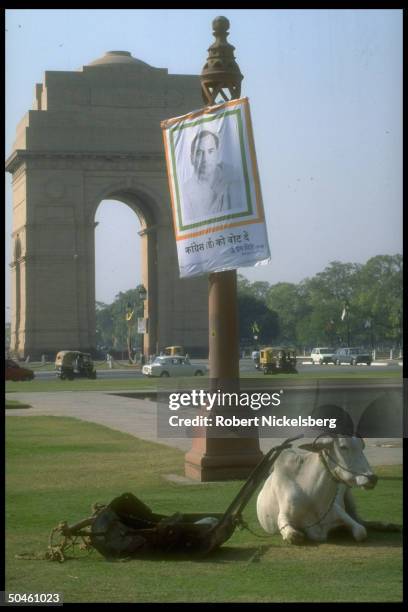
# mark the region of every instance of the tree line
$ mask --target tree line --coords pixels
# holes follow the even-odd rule
[[[137,333],[137,317],[143,317],[143,302],[140,298],[139,290],[141,285],[138,286],[125,292],[120,292],[116,295],[113,303],[109,305],[96,300],[96,329],[97,349],[105,351],[128,351],[129,335],[131,340],[132,348],[140,352],[142,343],[142,336]],[[129,312],[134,312],[130,322],[126,319]]]
[[[364,264],[332,262],[321,272],[296,284],[285,282],[271,284],[265,281],[251,282],[242,275],[238,275],[238,300],[240,343],[242,348],[255,348],[260,346],[281,344],[294,346],[300,349],[305,347],[350,345],[370,347],[402,347],[402,254],[391,255],[378,255],[370,259]],[[137,288],[119,293],[112,304],[96,303],[97,337],[98,348],[105,350],[126,350],[129,330],[126,314],[130,304],[134,310],[135,318],[143,316],[143,305]],[[135,326],[132,330],[133,342],[136,349],[140,346],[141,338]]]
[[[250,346],[257,342],[259,345],[274,344],[292,345],[298,348],[318,346],[334,346],[349,345],[371,347],[402,347],[402,254],[392,255],[379,255],[370,259],[364,264],[332,262],[321,272],[296,284],[283,282],[271,285],[267,282],[251,282],[240,275],[238,281],[239,308],[241,344]]]

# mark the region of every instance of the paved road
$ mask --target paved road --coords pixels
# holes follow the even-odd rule
[[[6,410],[6,415],[20,417],[46,415],[72,417],[96,423],[144,439],[161,443],[187,451],[191,446],[191,438],[162,438],[157,436],[156,402],[119,396],[112,393],[88,392],[73,392],[19,393],[10,394],[10,399],[15,399],[31,405],[31,409],[18,409]],[[366,456],[371,465],[402,464],[402,440],[393,438],[366,439]],[[276,438],[271,439],[261,438],[260,444],[262,451],[266,451],[284,440]]]
[[[340,372],[344,373],[348,372],[365,371],[368,367],[363,365],[355,366],[336,366],[332,365],[322,366],[316,365],[316,366],[299,363],[298,370],[301,373],[317,372],[322,370],[335,373]],[[103,379],[118,380],[122,379],[139,378],[144,377],[140,371],[132,369],[121,369],[119,366],[117,369],[107,370],[97,370],[97,374],[98,378]],[[240,361],[240,373],[254,373],[254,375],[259,375],[251,360],[248,359]],[[402,372],[402,367],[395,363],[387,365],[370,366],[373,371],[398,371]],[[50,380],[55,379],[55,371],[45,371],[37,370],[35,373],[36,378],[43,380]],[[198,359],[193,361],[200,364],[208,365],[208,360],[200,360]]]

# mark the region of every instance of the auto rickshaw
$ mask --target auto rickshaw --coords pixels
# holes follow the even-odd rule
[[[55,364],[56,376],[62,380],[66,379],[71,380],[75,378],[83,378],[96,379],[96,371],[90,354],[77,351],[69,351],[65,350],[57,353]]]
[[[278,346],[276,347],[267,347],[260,350],[259,367],[265,374],[271,374],[280,372],[287,373],[297,373],[296,364],[296,352],[294,348]]]
[[[185,351],[183,347],[181,346],[168,346],[170,347],[165,347],[164,351],[164,355],[169,356],[183,356],[185,355]]]

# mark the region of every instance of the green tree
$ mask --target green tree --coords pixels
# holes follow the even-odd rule
[[[304,347],[347,344],[347,330],[354,345],[384,344],[398,346],[402,341],[402,255],[379,255],[370,259],[364,264],[332,262],[321,272],[296,284],[282,282],[272,285],[264,281],[252,282],[239,273],[237,282],[240,338],[242,343],[254,345],[254,335],[258,335],[258,344],[293,344],[299,348]],[[126,346],[128,327],[125,316],[128,303],[134,305],[136,317],[142,315],[142,306],[137,287],[117,295],[112,305],[96,302],[98,344],[123,350]],[[348,315],[342,320],[344,303],[348,303]],[[253,331],[255,322],[260,330],[258,334]]]
[[[403,274],[403,264],[402,255],[379,255],[369,259],[361,269],[358,275],[358,292],[356,304],[361,313],[361,317],[364,322],[369,321],[369,326],[365,326],[361,333],[367,335],[368,332],[374,340],[391,345],[402,346],[402,320],[403,304],[402,300]]]
[[[279,335],[276,341],[281,344],[298,344],[298,323],[309,314],[309,309],[304,292],[302,287],[291,283],[280,282],[270,287],[266,297],[266,302],[269,308],[277,313],[279,325]]]
[[[256,281],[252,283],[251,288],[251,292],[256,298],[265,302],[267,301],[267,296],[271,286],[268,282],[262,281]]]
[[[264,344],[270,344],[276,340],[278,333],[278,315],[273,311],[261,300],[251,295],[245,294],[240,294],[238,298],[239,330],[241,343],[245,345]],[[253,326],[256,322],[259,331],[255,334],[253,332]],[[258,340],[254,340],[254,335],[258,335]]]
[[[124,292],[120,292],[115,296],[115,300],[110,306],[100,302],[96,302],[96,318],[98,342],[99,346],[105,346],[109,349],[122,350],[126,350],[129,329],[126,314],[128,304],[131,304],[135,312],[135,329],[132,330],[133,344],[137,345],[138,343],[136,323],[137,317],[142,316],[143,308],[143,302],[139,299],[139,287]]]
[[[347,344],[349,338],[353,342],[355,322],[360,320],[355,307],[355,299],[357,287],[357,274],[361,268],[361,264],[345,263],[333,261],[324,270],[313,277],[304,280],[301,284],[308,308],[304,316],[299,320],[297,325],[298,341],[305,345]],[[346,319],[342,320],[342,313],[346,302],[348,306]]]
[[[237,274],[237,292],[238,296],[245,295],[253,295],[252,286],[251,282],[245,277],[241,274]]]
[[[257,281],[252,283],[246,278],[239,273],[237,283],[240,339],[241,343],[246,345],[263,344],[268,344],[276,340],[278,333],[278,320],[277,313],[268,307],[265,299],[270,287],[270,283]]]

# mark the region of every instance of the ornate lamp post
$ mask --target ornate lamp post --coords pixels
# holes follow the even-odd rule
[[[350,347],[350,327],[349,314],[350,306],[348,301],[347,299],[344,303],[341,319],[343,322],[345,318],[346,320],[347,341],[347,347]]]
[[[125,317],[127,324],[127,342],[128,358],[130,363],[133,363],[132,355],[133,351],[132,344],[132,331],[135,325],[135,305],[128,301],[126,309]],[[139,298],[142,303],[142,307],[141,312],[143,318],[144,315],[144,303],[147,298],[147,292],[146,288],[142,284],[138,288],[138,294]],[[142,340],[142,351],[144,354],[144,343]]]
[[[368,332],[370,340],[370,344],[371,352],[373,353],[374,346],[373,335],[373,317],[370,315],[366,320],[364,326],[364,328],[369,331]]]
[[[251,325],[251,329],[253,336],[254,341],[255,339],[256,344],[258,344],[258,341],[260,332],[260,328],[257,322],[256,321]]]
[[[125,318],[127,325],[127,343],[128,359],[129,363],[133,363],[132,356],[132,328],[134,324],[134,305],[128,302],[126,307]]]
[[[403,321],[402,312],[400,308],[398,311],[398,341],[400,353],[400,357],[401,355],[402,346],[403,326]]]
[[[141,301],[144,302],[147,298],[147,291],[143,284],[138,287],[138,294]]]
[[[239,385],[239,341],[237,295],[237,277],[236,270],[209,274],[209,374],[211,391],[224,390],[237,392]],[[224,439],[207,437],[205,429],[203,437],[193,439],[192,449],[186,456],[186,475],[203,481],[214,480],[224,480],[230,478],[245,478],[262,457],[258,438]],[[221,16],[214,19],[212,23],[215,42],[208,48],[208,57],[201,74],[201,86],[204,103],[210,106],[221,102],[239,98],[243,76],[234,57],[234,47],[227,41],[229,22],[227,18]]]
[[[347,309],[347,317],[346,321],[347,325],[347,346],[350,347],[350,311],[349,304],[347,301],[346,305]]]
[[[210,378],[214,387],[239,380],[239,344],[237,294],[237,275],[235,270],[209,274],[209,354]],[[213,24],[213,34],[216,40],[208,49],[208,57],[201,74],[201,84],[204,103],[208,105],[213,105],[217,103],[217,97],[221,96],[220,102],[240,98],[242,75],[234,57],[234,47],[227,42],[228,30],[230,25],[228,19],[222,16],[214,19]]]
[[[147,291],[143,284],[138,287],[138,292],[139,298],[142,304],[141,311],[141,317],[144,318],[145,302],[147,298]],[[143,358],[142,361],[144,362],[145,357],[144,352],[144,335],[145,331],[143,331],[142,334],[142,350],[141,350]]]

